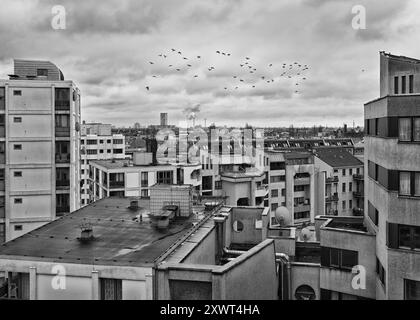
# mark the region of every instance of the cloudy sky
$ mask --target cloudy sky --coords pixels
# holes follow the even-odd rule
[[[186,118],[183,110],[199,105],[198,122],[234,125],[248,123],[261,126],[318,125],[363,124],[363,103],[378,97],[379,50],[420,58],[419,31],[420,0],[164,0],[66,1],[2,0],[0,15],[0,77],[4,78],[13,71],[12,58],[18,58],[50,60],[61,68],[66,78],[75,81],[83,95],[82,117],[87,121],[98,121],[128,126],[136,122],[144,125],[159,123],[159,112],[169,112],[169,122],[174,124]],[[352,29],[352,6],[360,4],[365,6],[367,15],[366,30]],[[66,10],[66,30],[53,30],[51,7],[62,4]],[[298,76],[296,70],[291,79],[283,75],[283,64],[297,66],[294,62],[310,67]],[[256,70],[252,75],[239,66],[246,61]],[[215,51],[230,53],[223,57]],[[183,54],[172,53],[172,48]],[[268,84],[265,79],[275,80]],[[158,56],[163,53],[167,58]]]

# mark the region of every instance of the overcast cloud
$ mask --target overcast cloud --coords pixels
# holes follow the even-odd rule
[[[183,111],[186,107],[200,104],[201,112],[197,114],[198,124],[206,118],[208,123],[239,125],[246,123],[263,126],[290,125],[340,125],[344,123],[363,125],[363,103],[378,97],[379,91],[379,50],[420,58],[420,48],[418,44],[420,4],[418,0],[192,0],[168,0],[62,1],[2,0],[0,15],[0,76],[5,79],[12,71],[12,58],[40,59],[52,61],[62,70],[66,78],[75,81],[83,95],[82,118],[87,121],[98,121],[128,126],[136,122],[146,125],[159,122],[159,112],[169,112],[169,122],[175,124],[185,117]],[[51,7],[58,4],[63,5],[67,12],[67,30],[52,30],[51,25]],[[367,11],[367,30],[352,29],[352,6],[363,4]],[[281,77],[283,63],[292,64],[296,62],[310,66],[298,80]],[[254,74],[244,73],[244,57],[250,57],[249,63],[257,69]],[[217,50],[230,53],[229,57],[216,54]],[[182,56],[172,52],[171,47],[183,52]],[[269,84],[261,76],[275,80]],[[158,54],[167,54],[166,60]],[[207,71],[212,66],[216,69]]]

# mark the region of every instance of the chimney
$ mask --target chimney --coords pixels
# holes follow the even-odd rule
[[[94,239],[93,230],[92,226],[89,224],[85,224],[80,227],[81,229],[81,235],[79,239],[82,242],[88,242]]]

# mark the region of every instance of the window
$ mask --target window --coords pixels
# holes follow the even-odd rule
[[[352,209],[353,207],[353,205],[352,200],[349,200],[349,209]]]
[[[270,176],[270,182],[272,183],[276,183],[280,182],[285,181],[285,176],[283,175],[281,176]]]
[[[346,201],[342,201],[342,209],[345,210],[346,210]]]
[[[99,143],[102,144],[104,143],[104,140],[99,140]]]
[[[22,95],[22,91],[20,90],[14,90],[13,93],[14,96],[21,96]]]
[[[342,169],[342,176],[346,176],[346,169]]]
[[[296,192],[300,192],[305,191],[305,186],[301,185],[302,186],[294,186],[294,191]]]
[[[352,186],[353,186],[352,182],[349,182],[349,192],[352,192],[353,190]]]
[[[411,280],[407,279],[404,279],[404,299],[407,300],[420,300],[420,282],[418,281]]]
[[[116,154],[122,154],[123,153],[123,149],[113,149],[113,153]]]
[[[398,77],[394,77],[394,94],[398,94],[399,88],[399,81]]]
[[[48,69],[37,69],[37,76],[48,76]]]
[[[100,149],[102,150],[99,150],[99,153],[102,154],[104,153],[104,150]]]
[[[412,132],[411,123],[411,118],[399,118],[399,140],[402,141],[411,141]]]
[[[278,207],[278,203],[272,203],[271,206],[271,211],[276,211],[276,210]]]
[[[143,189],[142,191],[141,189],[141,196],[144,197],[148,197],[148,190],[147,189]]]
[[[90,140],[87,140],[87,145],[96,145],[97,144],[97,140],[92,139],[88,139]]]
[[[342,192],[346,192],[346,183],[343,183],[342,186]]]
[[[22,204],[23,202],[22,198],[15,198],[14,201],[15,204]]]
[[[55,124],[56,128],[69,128],[70,126],[70,119],[69,115],[63,114],[57,114],[59,115],[55,115]]]
[[[113,142],[113,144],[123,144],[123,139],[114,139]]]
[[[344,271],[351,271],[354,266],[358,265],[358,252],[349,250],[333,248],[325,247],[321,247],[321,265],[324,267],[335,268],[340,269]]]
[[[22,177],[22,171],[14,171],[14,177]]]
[[[278,197],[278,189],[274,189],[272,190],[271,191],[271,197]]]
[[[141,186],[144,187],[148,187],[148,172],[141,172]]]
[[[101,278],[100,281],[101,300],[122,300],[122,280],[116,279],[109,279]]]
[[[108,139],[107,142],[109,145],[111,143],[111,139]]]
[[[409,93],[413,93],[414,91],[414,75],[410,75],[409,78]]]
[[[222,189],[222,181],[215,181],[215,189],[218,190]]]
[[[386,280],[386,272],[383,266],[378,258],[376,258],[376,272],[381,283],[385,286]]]
[[[352,176],[353,174],[353,169],[349,169],[349,175]]]
[[[285,162],[270,162],[270,170],[285,170]]]
[[[22,145],[20,144],[14,144],[14,150],[22,150]]]
[[[416,226],[404,225],[395,224],[391,223],[387,223],[387,244],[389,248],[397,249],[420,250],[420,227]]]
[[[157,183],[160,184],[172,184],[173,180],[173,172],[171,171],[161,171],[157,172]]]
[[[368,203],[368,215],[372,222],[377,226],[378,226],[379,218],[379,214],[378,210],[374,207],[370,201]]]
[[[418,117],[416,118],[414,118],[413,123],[414,121],[413,130],[413,141],[418,142],[420,142],[420,118]]]
[[[97,154],[97,150],[95,149],[90,149],[86,150],[86,153],[89,155],[96,155]]]
[[[21,123],[22,121],[22,117],[14,117],[13,119],[14,123]]]
[[[281,195],[284,196],[286,196],[286,189],[282,189],[281,191]]]
[[[17,231],[22,231],[23,230],[23,226],[21,225],[14,225],[14,230]]]
[[[399,194],[403,196],[407,196],[420,197],[420,172],[399,172]]]
[[[70,89],[68,88],[56,88],[55,91],[55,107],[58,109],[66,108],[70,107]]]
[[[406,76],[402,76],[401,79],[401,93],[404,94],[406,93]]]

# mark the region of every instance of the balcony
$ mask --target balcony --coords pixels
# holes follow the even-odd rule
[[[310,178],[308,177],[304,177],[306,178],[295,178],[294,181],[294,185],[297,186],[306,185],[310,185]]]
[[[56,137],[70,137],[70,128],[68,127],[55,127],[55,133]]]
[[[110,181],[109,184],[110,189],[113,189],[124,188],[125,184],[124,181]]]
[[[70,111],[70,101],[68,100],[55,100],[55,110],[64,111]]]
[[[70,186],[70,181],[68,180],[56,180],[56,187],[62,189],[69,188]]]
[[[338,200],[338,193],[334,193],[334,194],[327,196],[325,200],[327,203],[334,202],[338,202],[339,198]]]
[[[356,216],[364,216],[364,209],[360,208],[353,208],[353,214]]]
[[[302,204],[300,205],[295,205],[294,208],[294,213],[296,213],[307,212],[311,210],[311,208],[310,204]]]
[[[334,209],[328,209],[330,210],[326,210],[326,215],[331,216],[338,216],[338,210]]]
[[[268,187],[266,186],[259,186],[258,188],[257,186],[255,193],[255,197],[261,197],[263,198],[267,196],[268,192]]]
[[[354,192],[353,191],[353,196],[356,198],[364,198],[364,194],[361,192],[356,192],[358,191]]]
[[[338,183],[339,180],[337,176],[333,176],[335,177],[330,177],[326,178],[326,184]]]
[[[4,124],[0,124],[0,138],[4,138],[5,136],[5,128]]]
[[[56,163],[70,163],[70,154],[68,153],[64,153],[66,154],[57,154],[55,155],[55,159]]]
[[[364,180],[364,176],[360,174],[354,174],[353,177],[354,180],[358,181],[362,181]]]

